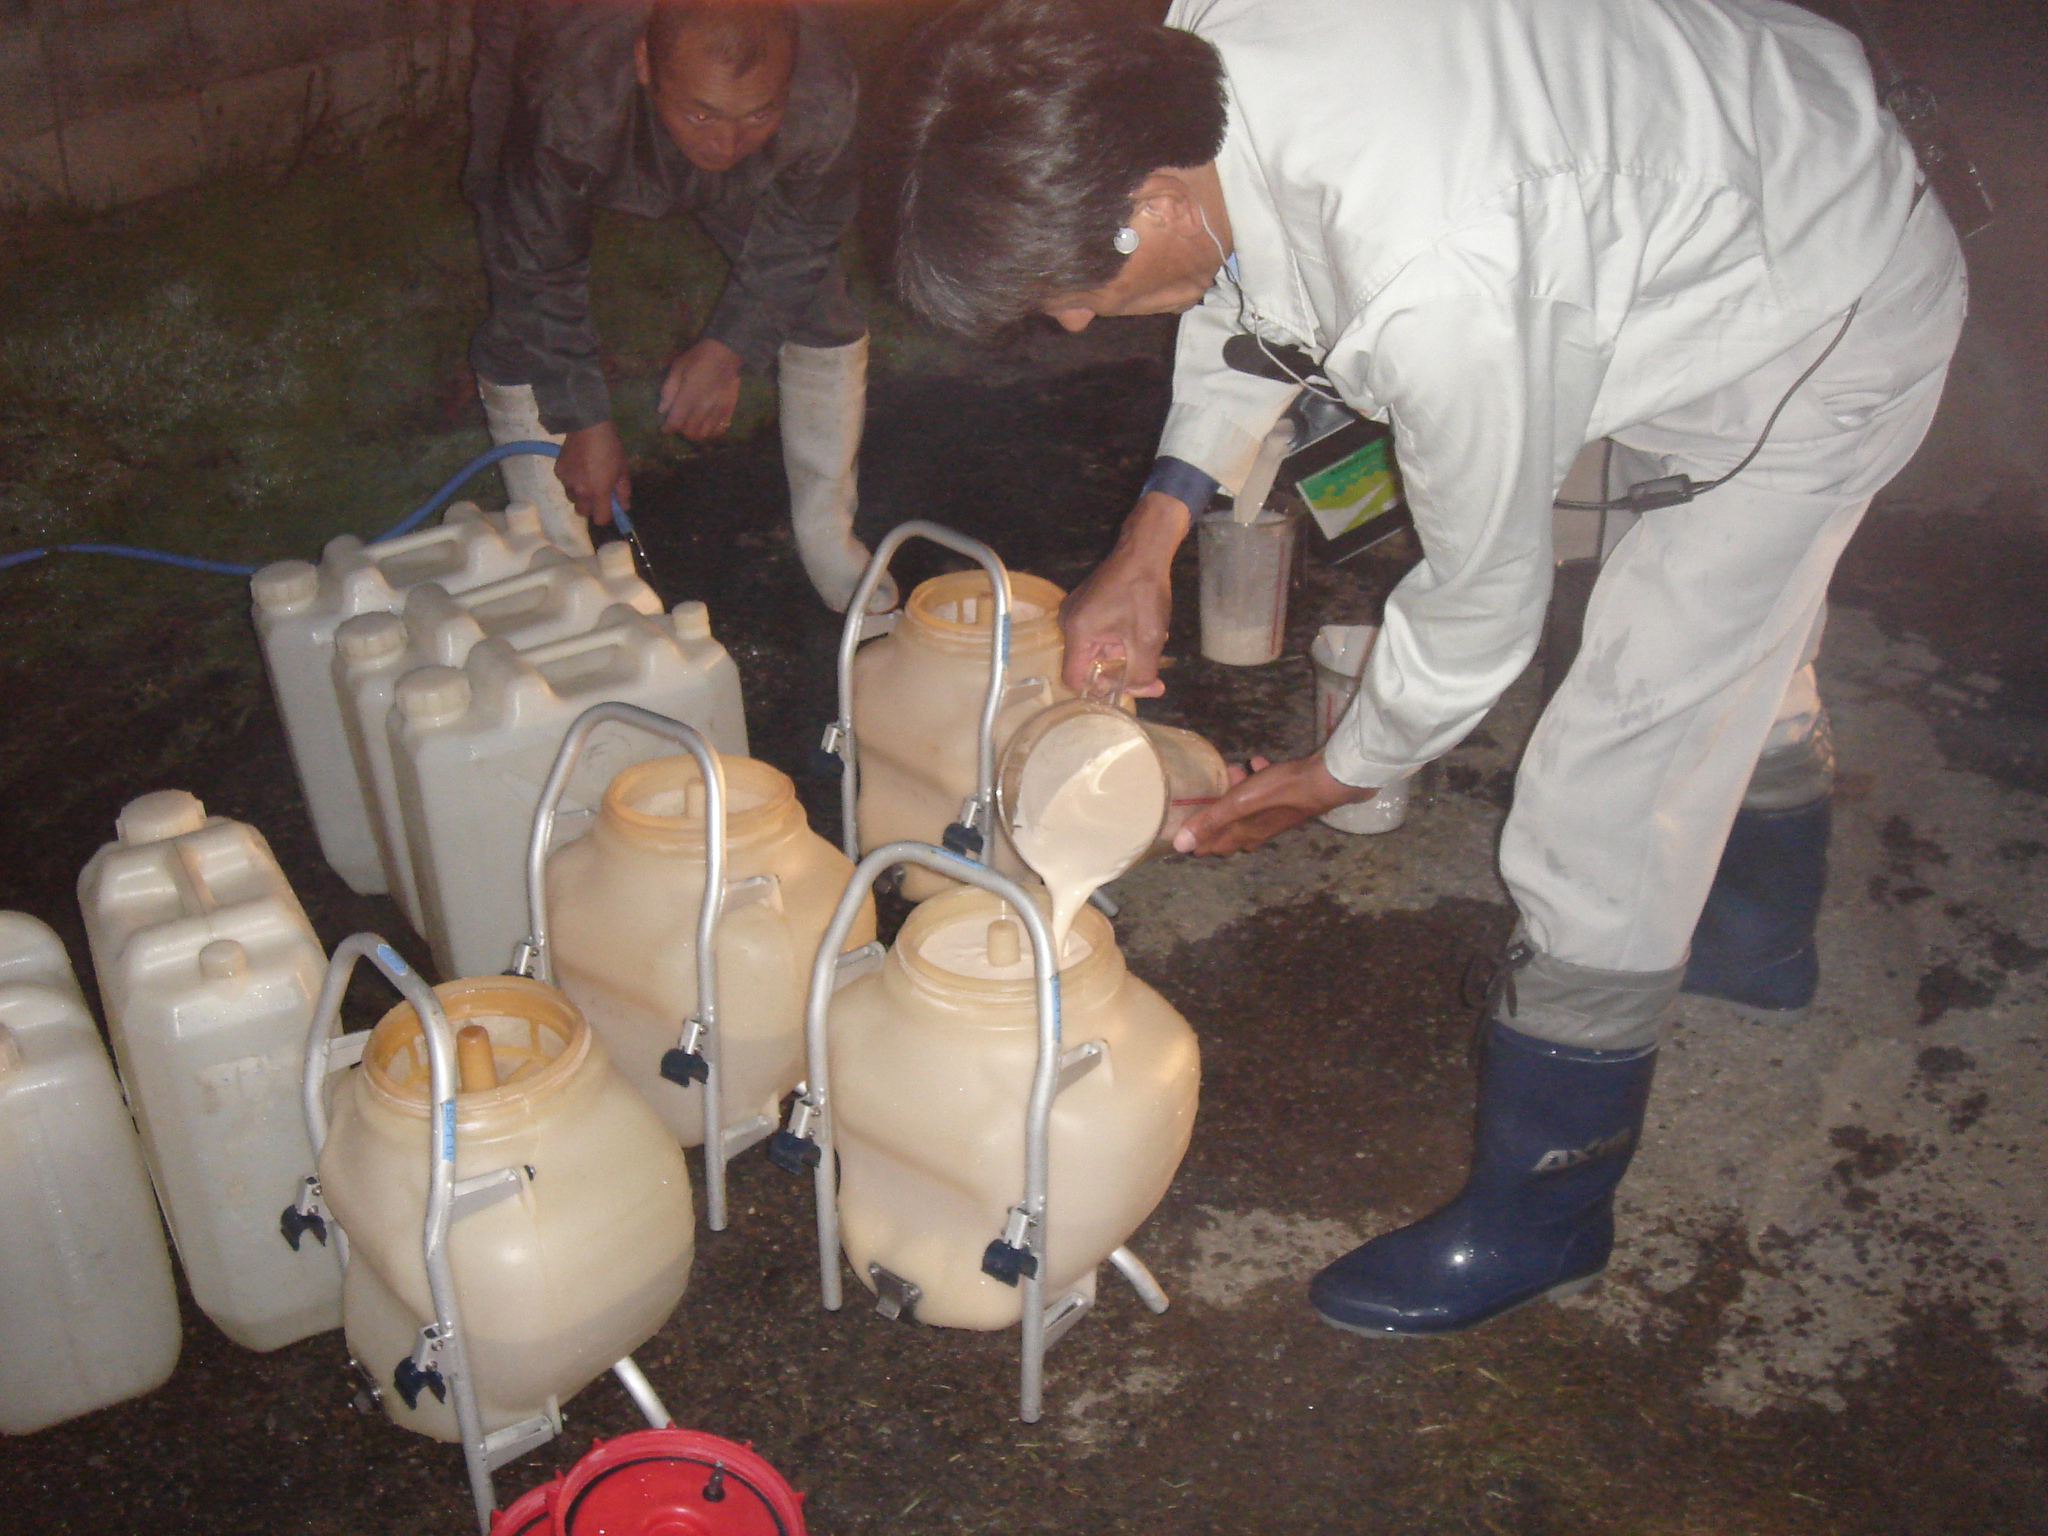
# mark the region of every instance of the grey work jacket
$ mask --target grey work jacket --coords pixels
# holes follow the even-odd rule
[[[784,340],[834,346],[859,339],[865,327],[846,295],[836,252],[857,208],[856,76],[850,60],[820,14],[800,6],[797,53],[786,113],[774,138],[727,173],[709,173],[694,166],[668,136],[635,73],[633,52],[647,15],[644,0],[480,0],[476,11],[471,144],[462,186],[475,211],[492,310],[471,351],[478,373],[494,382],[532,384],[544,426],[555,433],[576,430],[611,418],[588,288],[594,210],[601,207],[654,218],[689,211],[725,253],[733,270],[701,333],[727,343],[752,370],[767,371]]]

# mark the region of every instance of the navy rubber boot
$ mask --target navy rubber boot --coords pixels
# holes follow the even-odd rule
[[[1831,816],[1827,798],[1785,810],[1744,809],[1738,812],[1695,933],[1681,990],[1768,1012],[1796,1012],[1810,1004],[1819,979],[1814,934],[1824,887]]]
[[[1414,1224],[1372,1240],[1324,1269],[1311,1284],[1310,1301],[1324,1322],[1362,1335],[1392,1337],[1442,1334],[1470,1327],[1544,1296],[1585,1290],[1606,1266],[1613,1245],[1612,1196],[1631,1160],[1640,1133],[1655,1061],[1655,1050],[1605,1052],[1559,1046],[1495,1024],[1489,1026],[1481,1078],[1473,1166],[1463,1190],[1450,1204]]]

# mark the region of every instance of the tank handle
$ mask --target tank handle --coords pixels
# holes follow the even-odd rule
[[[913,536],[930,540],[980,563],[990,575],[994,610],[989,688],[983,704],[977,747],[977,775],[975,796],[963,806],[959,823],[947,829],[949,849],[958,841],[957,852],[970,856],[985,854],[993,830],[992,815],[995,771],[993,741],[995,721],[1003,703],[1010,646],[1011,593],[1007,569],[992,547],[928,520],[914,519],[898,525],[880,540],[847,606],[838,655],[838,717],[824,734],[823,751],[840,759],[843,849],[850,861],[860,860],[857,818],[858,754],[853,729],[853,660],[865,632],[866,604],[883,577],[896,550]]]
[[[529,934],[513,951],[512,971],[556,985],[547,929],[545,867],[559,805],[577,763],[594,731],[607,721],[633,727],[682,746],[698,763],[705,787],[705,881],[696,934],[697,1009],[682,1025],[678,1045],[663,1058],[663,1075],[684,1089],[693,1078],[704,1087],[707,1226],[717,1232],[728,1225],[720,1068],[722,1044],[717,1003],[716,936],[726,905],[726,788],[721,759],[704,735],[692,726],[643,708],[620,702],[600,702],[578,716],[565,735],[538,799],[527,850],[526,875]]]
[[[1021,1287],[1020,1419],[1036,1423],[1042,1410],[1043,1359],[1050,1340],[1042,1292],[1048,1214],[1049,1119],[1062,1068],[1060,981],[1049,925],[1023,887],[998,871],[947,850],[912,840],[880,845],[857,864],[820,942],[811,971],[806,1011],[807,1080],[792,1107],[789,1129],[776,1133],[770,1155],[784,1168],[811,1167],[814,1179],[822,1304],[829,1311],[842,1306],[837,1171],[826,1034],[830,999],[840,983],[841,951],[856,915],[880,872],[897,863],[915,864],[994,894],[1006,902],[1027,929],[1033,960],[1039,1045],[1026,1114],[1023,1196],[1010,1210],[1003,1234],[988,1246],[983,1270]]]

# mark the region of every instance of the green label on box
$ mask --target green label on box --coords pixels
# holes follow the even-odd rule
[[[1296,482],[1296,487],[1326,537],[1333,539],[1396,508],[1400,502],[1399,476],[1389,461],[1389,440],[1383,437],[1367,443],[1344,458]]]

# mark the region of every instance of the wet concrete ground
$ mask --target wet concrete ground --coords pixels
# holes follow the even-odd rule
[[[1508,926],[1491,850],[1541,681],[1533,670],[1445,764],[1435,805],[1384,840],[1310,829],[1231,862],[1162,861],[1121,882],[1119,934],[1133,967],[1182,1009],[1201,1037],[1205,1083],[1192,1150],[1164,1204],[1134,1241],[1175,1301],[1155,1318],[1111,1275],[1097,1309],[1050,1356],[1044,1421],[1017,1423],[1015,1339],[886,1324],[859,1302],[832,1316],[818,1310],[808,1188],[750,1156],[734,1167],[734,1227],[704,1240],[683,1308],[638,1357],[684,1423],[753,1443],[803,1491],[816,1532],[1688,1533],[1769,1536],[2048,1531],[2048,1258],[2039,1170],[2047,1134],[2048,635],[2037,594],[2048,560],[2040,230],[2042,97],[1957,80],[1955,99],[2012,191],[2007,223],[1972,249],[1977,311],[1935,438],[1860,533],[1842,567],[1823,673],[1841,757],[1835,860],[1821,932],[1825,990],[1806,1022],[1766,1025],[1694,1000],[1661,1063],[1648,1136],[1621,1200],[1621,1250],[1602,1291],[1439,1343],[1376,1346],[1318,1325],[1301,1287],[1328,1256],[1434,1206],[1461,1177],[1471,1091],[1461,974]],[[85,957],[71,883],[127,798],[177,785],[266,832],[324,939],[403,926],[388,901],[353,897],[318,861],[234,581],[50,562],[10,576],[0,644],[22,656],[31,632],[78,635],[85,672],[7,668],[0,904],[41,914]],[[258,1357],[231,1346],[188,1303],[185,1354],[171,1383],[148,1398],[0,1446],[0,1524],[43,1532],[446,1533],[470,1529],[459,1456],[356,1410],[339,1333]],[[1154,333],[1136,332],[1062,373],[1035,361],[999,383],[910,378],[876,391],[863,521],[929,516],[993,541],[1014,566],[1069,584],[1101,553],[1149,454],[1166,383]],[[703,596],[742,669],[757,752],[797,769],[828,711],[834,627],[805,589],[780,523],[780,469],[765,438],[695,459],[651,496],[641,524],[670,597]],[[1286,661],[1240,672],[1200,661],[1183,601],[1168,697],[1147,712],[1206,732],[1229,754],[1306,748],[1313,624],[1367,618],[1402,564],[1398,550],[1343,569],[1305,565]],[[507,1499],[637,1418],[605,1379],[569,1404],[569,1435],[500,1476]],[[831,836],[831,793],[805,785],[817,824]]]

